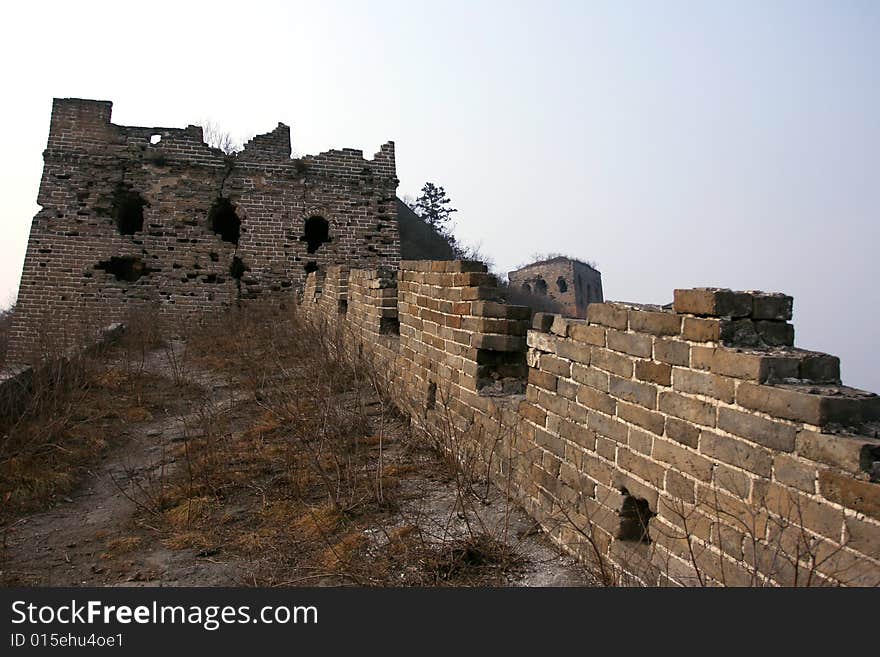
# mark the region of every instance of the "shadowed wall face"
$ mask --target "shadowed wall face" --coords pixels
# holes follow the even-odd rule
[[[291,160],[290,129],[282,123],[272,132],[252,138],[240,153],[228,155],[203,143],[201,127],[178,129],[117,126],[111,123],[111,102],[74,99],[55,99],[38,201],[42,207],[32,224],[11,341],[10,359],[21,361],[35,356],[49,341],[61,348],[75,339],[73,335],[121,321],[129,307],[151,304],[163,315],[182,316],[225,308],[241,299],[289,295],[302,287],[307,273],[340,263],[395,267],[401,257],[397,224],[396,177],[393,142],[384,145],[372,160],[365,160],[360,151],[345,149]]]
[[[841,385],[838,358],[793,347],[792,296],[705,288],[675,290],[673,308],[616,303],[591,304],[584,321],[538,312],[529,330],[529,308],[500,303],[501,291],[479,262],[402,261],[399,272],[332,268],[322,277],[310,275],[302,312],[339,336],[338,347],[366,358],[414,427],[449,448],[481,460],[478,469],[512,492],[555,541],[589,561],[597,558],[646,584],[804,585],[815,584],[878,585],[880,579],[880,396]],[[382,331],[383,320],[396,317],[399,334]]]

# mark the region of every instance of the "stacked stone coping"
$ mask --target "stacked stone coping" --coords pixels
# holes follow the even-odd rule
[[[621,492],[647,501],[654,518],[649,520],[652,562],[668,568],[673,559],[680,579],[697,578],[690,565],[690,549],[681,539],[685,515],[700,546],[700,563],[710,578],[731,583],[749,583],[751,567],[778,583],[792,584],[793,568],[776,562],[777,572],[767,572],[773,549],[773,530],[789,523],[788,533],[803,529],[827,560],[816,568],[826,575],[846,570],[847,583],[872,584],[880,582],[880,485],[871,481],[871,461],[880,460],[880,440],[858,433],[880,417],[880,397],[839,385],[839,359],[790,347],[739,348],[721,339],[733,323],[784,323],[791,318],[791,296],[712,289],[676,290],[673,312],[612,303],[590,305],[585,322],[538,315],[529,337],[530,386],[523,412],[535,428],[536,443],[544,450],[541,462],[546,494],[559,505],[593,491],[584,502],[595,534],[613,555],[622,556],[625,548],[616,537]],[[745,331],[749,344],[754,332]]]
[[[358,149],[343,149],[291,159],[290,130],[284,124],[251,140],[240,153],[230,156],[204,143],[201,127],[181,128],[122,126],[111,123],[112,102],[80,99],[54,99],[38,203],[42,206],[32,224],[10,344],[9,360],[22,364],[42,355],[41,341],[73,341],[71,327],[86,326],[96,316],[106,323],[124,321],[131,309],[147,308],[159,315],[176,318],[220,310],[250,299],[278,296],[284,298],[303,288],[307,269],[343,263],[395,267],[401,258],[397,217],[394,143],[388,142],[368,161]],[[143,202],[143,228],[125,235],[114,222],[113,209],[120,190],[137,194]],[[209,226],[208,214],[221,196],[232,204],[242,224],[238,243],[224,239]],[[305,221],[317,215],[329,222],[330,239],[312,252],[304,231]],[[143,275],[135,280],[110,272],[111,259],[136,261]],[[233,275],[236,261],[242,264],[241,273]]]
[[[792,300],[784,295],[710,289],[676,290],[673,309],[610,302],[590,305],[585,321],[538,313],[527,335],[528,384],[525,396],[481,396],[476,379],[478,344],[522,352],[525,309],[499,303],[500,292],[481,264],[461,262],[404,261],[397,275],[400,335],[379,341],[381,316],[391,308],[394,277],[387,272],[352,270],[349,275],[348,338],[375,356],[396,396],[415,424],[429,431],[453,427],[459,439],[471,439],[487,458],[490,474],[511,488],[529,511],[563,547],[589,560],[597,551],[644,582],[751,584],[757,582],[795,584],[795,569],[774,551],[776,546],[807,538],[820,561],[815,567],[817,580],[848,584],[876,584],[880,578],[880,485],[872,480],[872,463],[880,459],[880,442],[873,433],[879,410],[877,395],[840,386],[837,358],[788,346],[736,347],[735,340],[755,341],[745,322],[789,322]],[[621,536],[622,515],[628,499],[642,501],[649,510],[648,544]],[[787,329],[776,327],[768,335],[786,335]]]

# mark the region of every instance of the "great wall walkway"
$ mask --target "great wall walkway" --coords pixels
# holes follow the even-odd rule
[[[144,370],[163,378],[173,396],[175,381],[184,376],[202,390],[201,397],[174,404],[171,398],[164,414],[128,425],[121,442],[107,451],[74,491],[51,509],[23,516],[5,528],[3,549],[0,553],[0,580],[5,585],[84,586],[230,586],[253,585],[249,565],[219,548],[200,550],[192,548],[174,549],[160,540],[161,532],[143,520],[142,508],[155,481],[183,464],[175,449],[186,438],[196,437],[206,412],[223,415],[234,426],[244,426],[254,421],[252,409],[244,403],[247,393],[216,373],[189,365],[181,370],[183,344],[178,342],[170,349],[155,349],[144,362]],[[483,521],[494,526],[505,525],[512,549],[523,563],[501,583],[516,586],[573,586],[589,584],[585,571],[570,557],[562,556],[524,512],[505,503],[504,495],[493,487],[480,505]],[[450,531],[450,524],[461,523],[455,510],[458,492],[452,482],[430,469],[404,482],[413,498],[401,512],[429,532]],[[307,585],[341,583],[330,577],[306,577],[289,583]],[[380,540],[385,529],[377,526],[364,532]],[[241,511],[230,507],[231,514]]]

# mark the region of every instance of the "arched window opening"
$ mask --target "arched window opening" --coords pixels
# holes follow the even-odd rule
[[[539,278],[534,282],[534,286],[535,292],[541,295],[546,295],[548,290],[547,283],[543,279]]]
[[[560,293],[566,293],[568,289],[568,285],[565,279],[561,276],[557,278],[556,284],[558,289]]]
[[[235,211],[235,207],[227,198],[219,197],[214,202],[208,214],[208,222],[211,230],[215,233],[219,235],[222,240],[237,245],[239,241],[241,229],[241,222]]]
[[[112,204],[112,214],[120,234],[127,235],[132,235],[142,230],[144,222],[143,209],[146,203],[140,194],[124,186],[120,185],[114,193]]]
[[[322,217],[318,216],[314,216],[307,219],[304,226],[304,233],[299,240],[307,242],[307,252],[311,254],[316,252],[320,246],[331,241],[329,234],[329,223]]]

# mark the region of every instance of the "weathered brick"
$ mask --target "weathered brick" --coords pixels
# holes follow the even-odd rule
[[[816,492],[817,466],[804,463],[787,454],[778,454],[774,457],[773,472],[774,479],[780,483],[812,494]]]
[[[562,379],[557,380],[557,394],[568,399],[572,400],[576,398],[577,393],[580,388],[576,383]]]
[[[555,435],[543,429],[537,429],[535,432],[535,440],[538,445],[554,454],[561,459],[564,455],[564,442],[561,437]]]
[[[737,403],[742,406],[778,417],[819,426],[834,422],[845,424],[857,424],[875,419],[880,412],[880,397],[857,394],[847,394],[845,389],[827,389],[798,385],[757,385],[744,381],[739,387],[737,393]]]
[[[671,385],[671,375],[672,369],[669,364],[645,360],[635,362],[635,377],[640,380],[658,384],[659,385],[667,386]]]
[[[493,334],[474,334],[470,344],[479,349],[486,349],[496,351],[526,351],[526,340],[522,337],[509,335]]]
[[[779,320],[786,321],[792,319],[793,301],[793,297],[780,293],[752,292],[753,302],[752,318],[759,320]]]
[[[714,373],[760,382],[769,382],[781,380],[787,378],[798,378],[799,374],[800,360],[795,357],[773,356],[758,352],[749,352],[717,347],[712,354],[710,369]]]
[[[652,450],[653,442],[653,436],[652,434],[630,426],[629,431],[627,444],[632,450],[645,455],[650,455]]]
[[[560,339],[557,343],[557,353],[559,356],[584,365],[589,365],[591,361],[591,346],[567,339]]]
[[[609,387],[609,374],[599,369],[592,367],[586,367],[576,364],[572,364],[572,378],[579,383],[589,386],[602,391],[607,392]]]
[[[555,314],[544,312],[536,312],[532,319],[532,329],[545,333],[549,332],[555,318]]]
[[[609,415],[614,415],[616,411],[616,403],[615,399],[605,393],[592,388],[584,386],[579,389],[576,397],[579,403],[591,409],[597,410]]]
[[[570,401],[539,388],[539,404],[547,410],[561,417],[568,417]]]
[[[587,318],[590,323],[617,329],[626,330],[628,322],[628,317],[626,309],[619,308],[609,303],[595,303],[587,305]]]
[[[682,395],[672,391],[661,391],[658,400],[658,406],[659,410],[679,418],[710,427],[715,427],[715,407],[705,402]]]
[[[591,356],[591,365],[617,375],[624,378],[631,378],[633,373],[634,365],[631,358],[600,347],[592,347]]]
[[[797,433],[796,446],[798,455],[811,460],[839,468],[853,474],[861,474],[870,471],[874,462],[880,461],[880,440],[861,436],[819,433],[811,430],[804,430]]]
[[[572,324],[569,328],[569,337],[576,341],[591,345],[604,347],[606,344],[606,329],[601,326],[595,326],[583,323]]]
[[[754,325],[761,342],[769,346],[794,346],[795,333],[793,325],[784,322],[766,321],[756,321]]]
[[[559,337],[546,333],[532,330],[527,333],[526,339],[528,347],[530,347],[544,352],[556,354],[556,345],[559,341]]]
[[[621,446],[618,448],[617,457],[618,466],[624,470],[652,484],[658,488],[662,488],[663,484],[665,471],[664,467],[654,461]],[[633,495],[633,490],[629,492]]]
[[[545,425],[547,418],[547,413],[542,409],[529,402],[524,401],[519,404],[519,413],[525,418],[541,426]]]
[[[723,407],[719,409],[718,428],[756,443],[775,449],[787,452],[793,452],[796,432],[794,427],[747,413]]]
[[[624,333],[620,331],[612,330],[608,330],[606,335],[608,348],[620,352],[645,358],[650,358],[653,350],[653,342],[651,337],[634,333]]]
[[[655,440],[652,454],[653,458],[669,464],[679,471],[706,482],[710,481],[712,476],[712,463],[707,459],[674,443],[663,440]]]
[[[771,483],[766,487],[766,491],[757,502],[766,509],[787,521],[797,523],[813,531],[839,542],[841,538],[844,517],[842,511],[826,503],[820,502],[776,483]]]
[[[880,541],[880,523],[863,520],[847,516],[845,520],[847,535],[846,545],[854,549],[869,555],[876,555]]]
[[[825,354],[813,353],[806,353],[801,355],[798,377],[806,381],[811,381],[817,383],[840,383],[840,362],[838,357]]]
[[[530,368],[528,376],[528,383],[545,389],[556,393],[558,377],[550,373]]]
[[[617,411],[618,417],[648,430],[658,435],[662,435],[664,430],[665,419],[662,414],[647,410],[640,406],[629,404],[622,401],[617,403]]]
[[[721,464],[716,464],[713,473],[713,483],[720,488],[736,495],[744,500],[749,498],[751,483],[750,478],[742,472]]]
[[[729,403],[734,401],[735,380],[730,378],[706,372],[691,370],[686,368],[674,367],[672,387],[677,391],[708,396]]]
[[[721,320],[704,318],[690,317],[683,317],[682,331],[681,334],[684,339],[699,342],[715,342],[720,340],[721,332]]]
[[[596,450],[599,455],[606,459],[613,461],[616,459],[617,448],[618,444],[617,442],[597,435],[596,444]]]
[[[666,470],[665,491],[675,499],[690,503],[694,503],[695,499],[695,485],[694,481],[673,470]]]
[[[653,385],[627,379],[611,376],[609,383],[609,393],[619,398],[642,406],[648,409],[656,409],[657,390]]]
[[[686,421],[669,416],[666,420],[665,426],[666,436],[675,441],[693,448],[697,448],[701,431],[698,427]]]
[[[569,378],[571,371],[571,364],[569,361],[554,356],[550,354],[545,354],[541,360],[541,369],[556,375],[559,376]]]
[[[819,472],[819,491],[824,498],[848,508],[870,516],[875,519],[880,519],[880,482],[871,482],[857,479],[830,471],[824,470]]]
[[[681,331],[682,317],[670,312],[655,312],[640,310],[629,310],[629,328],[634,331],[661,336],[667,336],[678,335]]]
[[[679,341],[656,338],[654,344],[653,359],[671,365],[688,366],[690,362],[690,357],[691,347],[687,343]]]
[[[500,318],[514,320],[528,320],[532,311],[526,306],[513,305],[490,301],[478,301],[472,303],[472,307],[471,314],[478,316],[494,318]]]
[[[692,289],[674,289],[674,297],[673,306],[676,313],[710,316],[715,317],[749,317],[753,310],[753,300],[751,295],[745,292],[737,292],[725,289],[711,288],[696,288]]]
[[[615,419],[596,412],[591,411],[588,415],[588,427],[600,435],[624,444],[626,443],[628,434],[628,426]]]
[[[761,476],[770,477],[772,459],[771,454],[768,450],[754,446],[739,440],[704,430],[700,434],[699,451],[707,456],[736,466]]]

